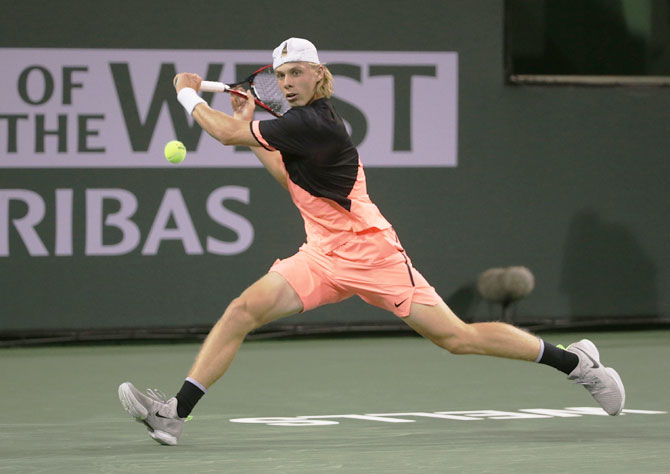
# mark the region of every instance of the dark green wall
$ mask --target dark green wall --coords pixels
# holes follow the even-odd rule
[[[670,315],[670,191],[669,128],[670,88],[516,87],[504,85],[502,1],[489,0],[429,1],[347,1],[239,2],[213,1],[172,2],[48,1],[21,2],[4,0],[0,28],[0,47],[215,49],[268,49],[290,36],[309,37],[321,50],[456,51],[459,56],[459,122],[458,167],[437,169],[367,169],[369,193],[396,229],[416,266],[465,319],[488,319],[489,306],[472,297],[472,282],[481,271],[494,266],[525,265],[534,271],[537,289],[517,308],[518,319]],[[229,300],[266,271],[275,258],[291,255],[303,240],[302,223],[286,194],[260,169],[174,169],[164,170],[0,169],[0,188],[33,189],[48,197],[61,187],[74,188],[75,220],[83,215],[82,198],[85,188],[114,187],[130,189],[142,204],[137,223],[146,233],[165,188],[178,186],[193,204],[193,220],[208,226],[203,204],[207,194],[219,186],[234,184],[251,188],[251,204],[243,211],[253,223],[256,237],[250,250],[236,257],[188,256],[167,242],[156,257],[142,257],[139,250],[123,257],[29,257],[23,249],[0,261],[0,329],[181,325],[213,323]],[[293,318],[304,322],[387,320],[394,317],[356,301]],[[20,245],[13,234],[9,244]]]

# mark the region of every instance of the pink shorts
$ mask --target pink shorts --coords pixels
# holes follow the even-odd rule
[[[350,241],[325,255],[307,244],[303,245],[295,255],[283,260],[277,260],[269,270],[281,274],[296,292],[303,303],[303,312],[326,304],[335,303],[356,295],[368,303],[393,312],[396,316],[404,317],[409,315],[412,302],[434,306],[442,300],[435,290],[413,266],[401,245],[393,229],[385,230],[356,236]]]

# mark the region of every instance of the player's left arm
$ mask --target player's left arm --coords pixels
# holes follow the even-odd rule
[[[279,151],[271,151],[261,146],[255,138],[254,146],[250,146],[251,151],[253,152],[269,173],[281,184],[283,188],[288,189],[287,180],[287,173],[283,163],[282,157]],[[233,118],[249,123],[253,120],[255,105],[251,91],[245,91],[247,95],[247,99],[231,94],[231,105],[234,113]],[[244,91],[241,87],[238,90]]]
[[[192,111],[192,115],[198,124],[210,135],[225,145],[250,146],[258,146],[258,143],[251,132],[250,127],[250,121],[237,119],[223,112],[214,109],[204,102],[199,102]],[[183,73],[177,75],[174,82],[175,88],[178,94],[183,88],[192,88],[197,92],[203,79],[196,74]]]

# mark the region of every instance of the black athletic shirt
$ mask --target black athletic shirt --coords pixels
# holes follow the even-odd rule
[[[289,189],[294,202],[302,214],[309,243],[316,243],[323,248],[330,248],[357,233],[377,229],[382,230],[391,226],[368,197],[363,168],[356,148],[353,144],[341,118],[328,99],[321,98],[306,106],[293,108],[276,120],[252,121],[251,130],[254,136],[263,147],[271,151],[280,150],[287,173]]]
[[[281,152],[288,175],[293,182],[314,196],[332,199],[347,210],[351,210],[351,202],[348,197],[356,181],[358,170],[358,152],[353,144],[341,118],[336,112],[329,100],[321,98],[306,106],[291,109],[279,120],[260,121],[260,134],[275,149]]]

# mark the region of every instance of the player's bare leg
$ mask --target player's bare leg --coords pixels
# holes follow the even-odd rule
[[[210,332],[199,353],[186,381],[175,397],[167,399],[159,392],[152,389],[143,394],[129,382],[122,383],[119,387],[119,398],[124,408],[134,419],[147,427],[150,437],[162,444],[171,445],[177,444],[186,418],[198,401],[215,381],[223,375],[230,365],[246,335],[252,330],[281,317],[296,313],[302,309],[302,303],[294,291],[282,276],[277,273],[270,272],[243,292],[239,297],[232,301],[220,319]]]
[[[270,272],[248,288],[237,298],[231,302],[220,319],[213,327],[202,346],[191,370],[189,376],[207,388],[223,375],[230,365],[246,335],[251,331],[275,320],[299,312],[302,308],[302,303],[296,293],[283,277],[277,273]]]
[[[530,361],[535,361],[539,355],[541,343],[537,337],[527,332],[508,324],[499,322],[488,322],[467,324],[457,317],[443,301],[434,306],[430,306],[413,303],[408,317],[404,318],[405,322],[417,332],[439,346],[455,354],[477,354]]]
[[[405,322],[416,331],[437,345],[455,354],[478,354],[530,361],[534,361],[549,365],[567,374],[569,379],[585,387],[608,415],[617,415],[622,412],[625,402],[625,390],[619,374],[612,368],[606,367],[600,361],[599,351],[591,341],[585,339],[571,345],[566,349],[552,345],[527,332],[506,323],[494,322],[476,323],[468,324],[459,319],[444,302],[440,301],[436,306],[429,306],[413,303],[409,317],[404,318]]]

